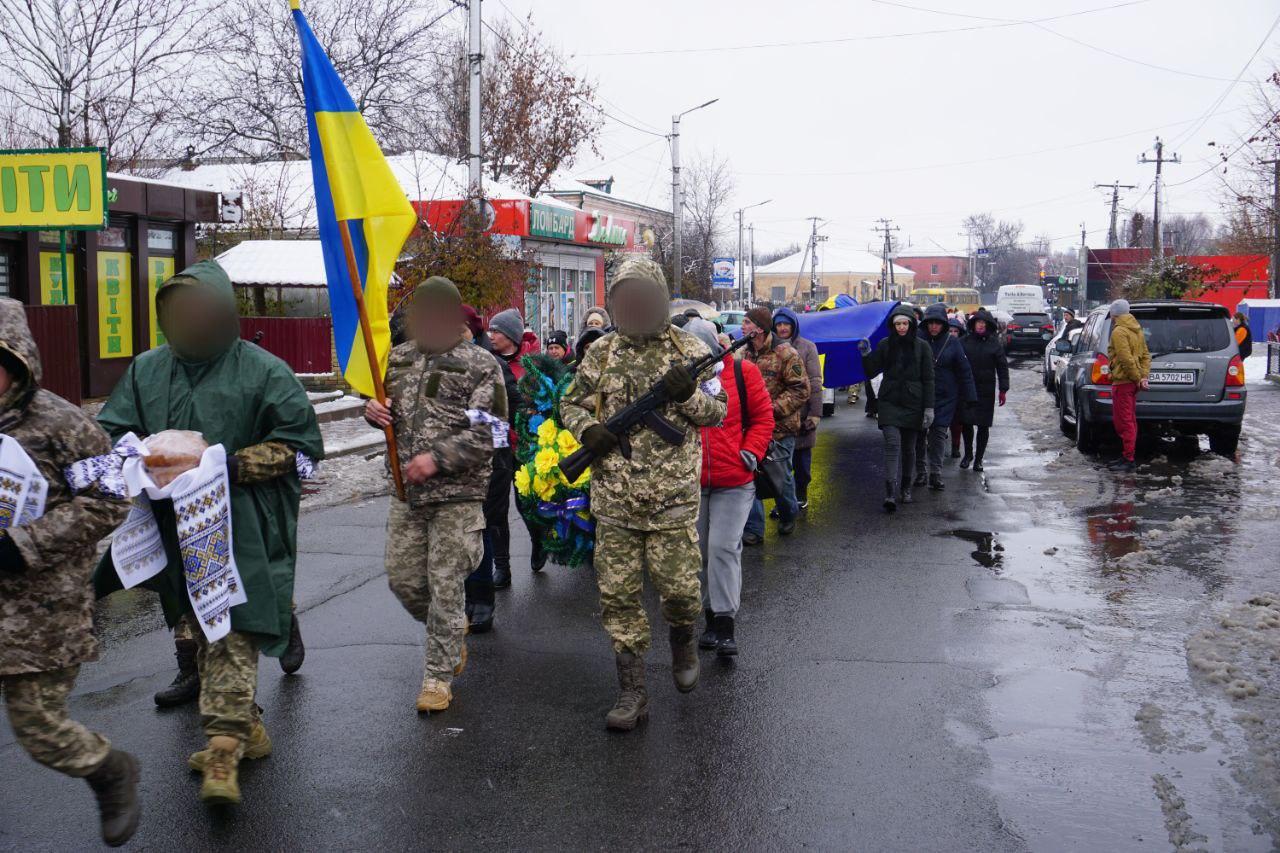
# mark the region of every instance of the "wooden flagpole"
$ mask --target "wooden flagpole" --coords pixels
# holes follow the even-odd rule
[[[385,406],[386,398],[383,378],[378,360],[364,298],[363,283],[361,279],[350,233],[348,220],[339,220],[338,223],[343,244],[354,297],[358,313],[360,326],[374,384],[376,400]],[[402,503],[406,499],[403,478],[393,426],[386,426],[384,430],[391,470],[397,497]]]

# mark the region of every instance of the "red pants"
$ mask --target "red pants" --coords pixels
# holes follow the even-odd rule
[[[1138,389],[1138,383],[1130,383],[1113,384],[1113,400],[1112,411],[1114,428],[1122,443],[1124,460],[1134,461],[1138,429],[1136,413],[1136,396]]]

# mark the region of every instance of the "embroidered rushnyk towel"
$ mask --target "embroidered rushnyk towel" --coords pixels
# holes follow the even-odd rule
[[[0,529],[16,527],[39,518],[43,515],[47,495],[48,483],[35,464],[16,439],[0,433]]]
[[[117,531],[112,544],[113,563],[124,588],[131,588],[161,572],[167,562],[158,525],[150,501],[169,498],[173,503],[186,589],[196,617],[208,641],[213,643],[230,633],[230,608],[248,601],[234,561],[232,523],[225,451],[221,444],[206,448],[198,467],[182,474],[164,488],[157,487],[145,467],[146,448],[131,432],[117,444],[117,454],[125,447],[137,449],[137,454],[124,457],[122,473],[128,495],[133,498],[133,506],[127,519]]]

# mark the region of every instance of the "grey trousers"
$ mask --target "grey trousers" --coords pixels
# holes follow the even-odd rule
[[[920,430],[904,429],[895,426],[881,425],[884,442],[885,462],[885,476],[887,481],[894,484],[896,495],[901,493],[901,487],[904,481],[909,487],[915,466],[916,442]]]
[[[755,485],[750,483],[740,487],[703,490],[697,526],[702,558],[701,578],[703,607],[717,614],[733,616],[739,610],[742,579],[741,559],[743,530],[755,499]]]
[[[917,474],[941,475],[945,449],[949,442],[950,426],[946,425],[941,426],[933,425],[926,431],[917,431],[915,469]]]

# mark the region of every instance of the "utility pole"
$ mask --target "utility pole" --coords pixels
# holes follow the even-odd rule
[[[745,289],[745,268],[743,264],[743,234],[744,214],[745,210],[760,206],[769,203],[773,199],[769,199],[764,201],[743,207],[735,211],[738,224],[738,235],[737,254],[735,260],[735,274],[739,299],[745,302],[746,296]]]
[[[896,284],[894,280],[893,266],[891,258],[892,250],[892,233],[901,229],[893,224],[891,219],[881,218],[876,221],[880,224],[872,229],[883,236],[882,264],[881,281],[881,301],[888,301],[891,289],[896,289]]]
[[[1163,237],[1160,224],[1160,193],[1163,164],[1167,162],[1176,164],[1181,162],[1179,155],[1175,154],[1168,156],[1164,155],[1164,144],[1158,136],[1155,141],[1155,158],[1148,158],[1145,153],[1139,159],[1139,164],[1147,164],[1154,163],[1156,167],[1154,186],[1153,241],[1153,256],[1157,261],[1163,258]]]
[[[1093,188],[1112,188],[1112,194],[1110,209],[1110,227],[1108,237],[1108,249],[1119,248],[1118,227],[1118,212],[1119,190],[1124,189],[1136,189],[1135,185],[1120,185],[1118,179],[1112,184],[1095,184]]]
[[[675,297],[679,298],[682,294],[682,210],[683,206],[680,153],[680,120],[684,115],[715,103],[718,98],[672,116],[671,150],[672,158],[672,202],[674,233],[673,238],[673,279],[672,287]]]
[[[740,307],[744,308],[748,305],[754,302],[754,280],[755,264],[754,241],[754,223],[748,226],[749,238],[750,276],[747,291],[749,295],[744,301]]]
[[[469,18],[468,31],[469,104],[468,157],[469,181],[468,191],[478,210],[483,191],[481,139],[481,82],[482,50],[481,35],[482,25],[481,0],[467,0]]]
[[[816,293],[818,284],[817,267],[817,246],[820,241],[826,241],[827,237],[818,235],[817,231],[818,223],[823,220],[819,217],[810,217],[812,224],[810,243],[810,279],[809,300],[811,304],[816,302]]]
[[[1276,299],[1280,289],[1278,282],[1280,278],[1280,149],[1276,158],[1262,162],[1273,166],[1273,182],[1272,239],[1269,284],[1269,298]]]

